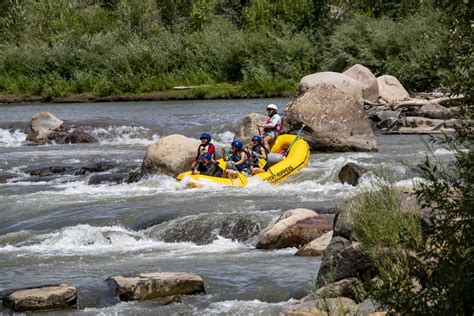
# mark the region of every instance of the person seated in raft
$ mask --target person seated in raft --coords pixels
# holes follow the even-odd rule
[[[277,112],[279,108],[274,104],[269,104],[266,109],[268,114],[268,118],[264,124],[259,123],[257,125],[259,128],[262,127],[264,132],[264,144],[266,148],[270,151],[278,136],[281,130],[282,125],[280,116]]]
[[[249,172],[249,161],[247,153],[243,149],[243,145],[239,140],[231,142],[231,148],[228,156],[224,149],[222,149],[222,154],[224,161],[229,161],[226,169],[224,172],[223,177],[228,178],[236,178],[239,172]]]
[[[199,161],[196,166],[196,167],[192,172],[192,174],[199,174],[211,176],[216,177],[221,177],[222,175],[222,170],[214,160],[212,160],[212,156],[208,153],[203,153],[200,157]]]
[[[268,150],[263,144],[263,137],[258,135],[251,138],[251,147],[248,148],[249,159],[250,165],[251,174],[253,175],[264,172],[266,171],[260,167],[259,163],[259,159],[263,159],[267,160]]]
[[[215,147],[211,142],[212,139],[210,134],[208,133],[202,133],[200,137],[201,143],[198,148],[196,157],[192,164],[191,169],[192,170],[194,170],[199,162],[200,158],[202,154],[206,153],[210,154],[212,159],[215,159]]]

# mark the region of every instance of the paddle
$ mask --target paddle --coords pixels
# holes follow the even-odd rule
[[[304,123],[298,132],[295,138],[292,142],[289,147],[284,154],[285,158],[287,156],[291,149],[294,144],[299,137],[301,133],[305,126]]]
[[[254,152],[250,146],[247,146],[247,147],[249,150],[251,154],[252,155],[253,155],[258,158],[259,163],[259,167],[260,165],[264,166],[266,164],[266,160],[263,158],[259,158],[255,152],[255,150]]]

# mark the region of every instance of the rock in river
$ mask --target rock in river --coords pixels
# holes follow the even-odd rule
[[[379,93],[381,98],[388,102],[394,102],[404,100],[410,98],[408,93],[397,78],[393,76],[389,75],[384,75],[377,78],[378,83],[379,87]]]
[[[377,79],[369,69],[359,64],[356,64],[351,67],[342,73],[358,81],[362,86],[362,93],[364,100],[372,102],[376,102],[379,97],[379,88]]]
[[[9,308],[16,312],[31,311],[54,309],[60,309],[74,307],[77,303],[77,291],[75,287],[65,284],[58,284],[56,285],[47,285],[39,287],[19,290],[9,293],[3,297],[3,304]]]
[[[306,126],[302,133],[302,137],[307,141],[313,150],[322,151],[372,151],[377,150],[377,143],[373,133],[371,125],[366,116],[365,112],[353,97],[342,92],[331,86],[319,84],[296,99],[288,108],[285,115],[284,124],[286,131],[292,133],[296,133],[304,123]]]
[[[320,214],[308,209],[295,209],[286,211],[270,229],[261,237],[256,246],[259,249],[275,249],[291,247],[299,247],[306,244],[324,234],[332,229],[333,221],[332,216],[328,215]]]
[[[56,132],[60,129],[64,122],[52,114],[47,112],[39,112],[33,116],[31,122],[31,126],[32,132],[27,135],[27,140],[31,141],[40,142],[40,143],[48,141],[51,133]]]
[[[153,174],[165,174],[175,176],[182,172],[189,170],[193,161],[196,157],[197,149],[201,142],[199,140],[183,136],[184,135],[173,134],[159,139],[148,147],[142,164],[141,173],[142,176]]]
[[[157,273],[142,273],[132,276],[114,276],[109,279],[115,284],[117,293],[121,301],[144,300],[157,299],[161,298],[172,297],[179,295],[188,295],[192,294],[205,293],[204,283],[201,277],[191,273],[173,272],[161,272]]]
[[[250,113],[244,117],[240,125],[239,130],[235,137],[236,140],[240,140],[244,143],[248,143],[251,139],[253,136],[261,134],[262,131],[259,132],[257,125],[261,119],[263,122],[266,118],[262,115],[258,113]]]
[[[331,240],[333,235],[333,231],[330,231],[315,239],[309,243],[305,245],[300,249],[299,249],[295,255],[298,256],[321,256],[329,244]]]
[[[359,166],[353,163],[349,163],[344,166],[343,166],[338,175],[339,180],[344,184],[347,183],[352,185],[353,186],[357,186],[358,183],[361,176],[367,172],[368,171],[364,168]]]

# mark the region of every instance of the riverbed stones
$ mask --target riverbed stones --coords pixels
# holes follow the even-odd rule
[[[342,167],[338,175],[339,180],[344,184],[347,183],[353,186],[357,186],[358,183],[361,176],[367,172],[366,168],[361,167],[356,164],[352,163],[348,163]]]
[[[318,316],[341,315],[356,315],[358,310],[357,304],[349,298],[343,297],[339,297],[335,298],[319,298],[308,300],[294,306],[287,311],[286,315],[297,316]]]
[[[320,214],[308,209],[304,209],[300,208],[286,211],[269,230],[264,233],[260,238],[256,246],[257,249],[277,249],[291,247],[299,247],[306,244],[331,230],[333,221],[332,216],[328,215]]]
[[[295,256],[321,256],[329,244],[331,240],[333,235],[333,231],[330,231],[315,239],[309,243],[305,245],[296,252]]]
[[[71,144],[84,143],[97,143],[97,139],[96,139],[92,136],[81,129],[76,129],[64,136],[64,142],[67,143]]]
[[[240,125],[238,132],[234,139],[239,140],[244,143],[248,143],[254,135],[260,135],[263,131],[258,129],[257,125],[261,121],[265,121],[266,117],[264,115],[257,113],[250,113],[243,118]]]
[[[365,100],[372,102],[376,102],[379,97],[379,88],[377,79],[369,69],[360,64],[356,64],[351,67],[342,73],[357,81],[362,85],[362,95]]]
[[[0,183],[6,183],[10,180],[16,178],[17,176],[13,174],[0,174]]]
[[[196,156],[198,146],[202,143],[198,140],[177,134],[173,134],[159,139],[148,147],[141,168],[141,176],[156,174],[164,174],[172,176],[175,176],[190,169],[192,163]]]
[[[94,175],[89,179],[88,183],[89,185],[108,184],[118,184],[123,182],[125,177],[127,176],[127,173],[107,173],[103,174],[98,174]]]
[[[284,125],[287,132],[294,133],[300,129],[303,124],[306,126],[301,135],[309,144],[312,150],[321,151],[335,151],[339,152],[348,151],[377,151],[377,143],[373,133],[371,125],[367,118],[364,110],[352,96],[338,90],[332,86],[323,84],[318,84],[297,98],[287,109],[284,121]]]
[[[384,75],[377,78],[379,89],[379,94],[381,98],[387,102],[394,102],[404,100],[409,98],[409,94],[397,78],[393,76],[389,75]]]
[[[361,83],[345,74],[334,72],[320,72],[314,74],[308,75],[302,78],[299,84],[300,93],[303,93],[321,84],[331,86],[338,91],[343,93],[352,97],[359,106],[363,106],[363,96],[362,91],[363,87]]]
[[[58,284],[54,285],[47,285],[35,288],[31,288],[14,291],[9,293],[3,297],[3,304],[9,308],[16,312],[45,310],[58,309],[62,309],[74,307],[77,303],[77,292],[76,288],[67,284]]]
[[[183,295],[190,295],[194,294],[205,293],[204,283],[202,277],[191,273],[177,272],[157,272],[155,273],[142,273],[131,276],[116,276],[109,278],[116,287],[116,292],[120,300],[124,301],[147,300],[173,297]]]

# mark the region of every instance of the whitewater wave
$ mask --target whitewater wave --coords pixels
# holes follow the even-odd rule
[[[27,135],[25,133],[18,129],[13,130],[7,129],[0,129],[0,146],[9,147],[14,147],[21,146],[22,144],[25,140]]]
[[[202,314],[207,315],[277,315],[284,312],[293,305],[297,304],[299,300],[291,299],[288,301],[273,303],[263,302],[259,300],[255,299],[255,300],[244,301],[240,300],[230,300],[218,302],[213,303],[202,312]]]
[[[89,131],[90,133],[98,139],[101,144],[114,145],[142,145],[146,146],[151,144],[161,137],[148,128],[143,127],[139,126],[111,126],[104,128],[95,128]]]
[[[106,226],[98,227],[85,224],[80,224],[75,226],[65,227],[58,231],[33,237],[16,244],[4,244],[0,249],[0,253],[31,253],[42,256],[48,256],[101,255],[108,253],[132,253],[150,250],[162,252],[161,256],[176,256],[181,257],[217,253],[239,253],[253,248],[249,245],[247,245],[218,236],[216,240],[210,244],[204,245],[199,245],[189,242],[166,243],[158,240],[154,240],[150,238],[142,232],[131,231],[121,226]]]

